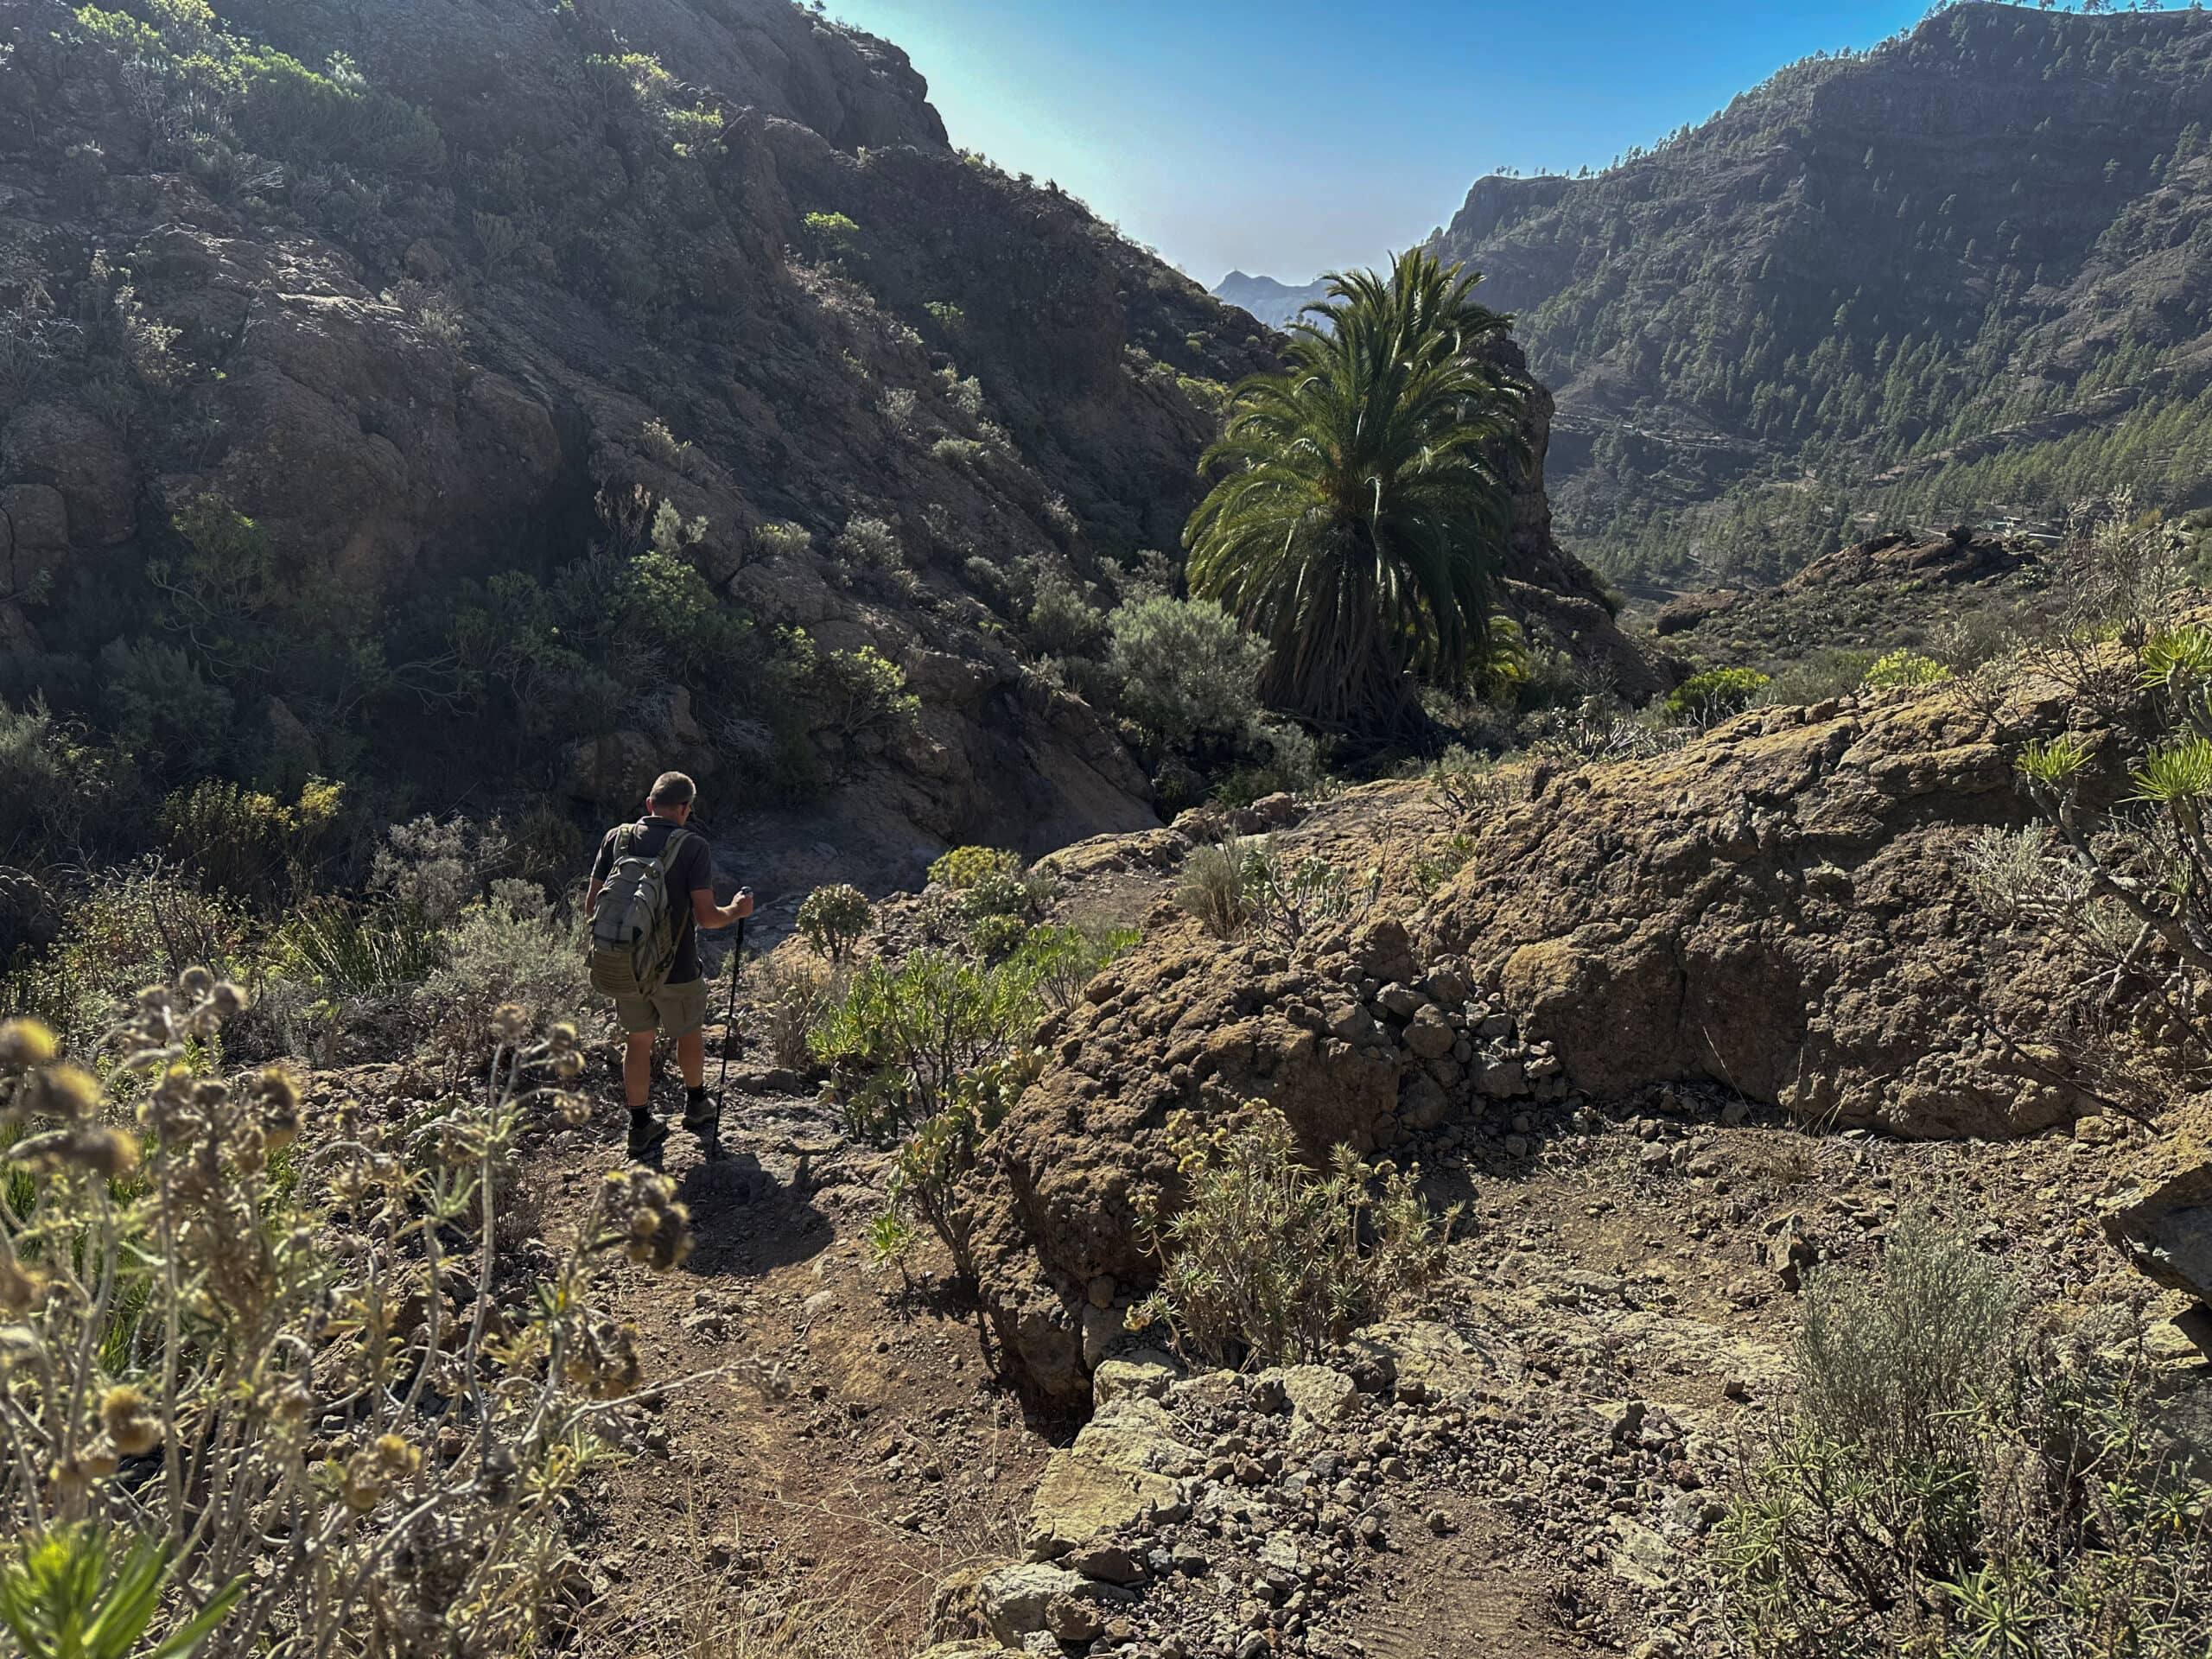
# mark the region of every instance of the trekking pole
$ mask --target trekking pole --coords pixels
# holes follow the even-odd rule
[[[746,918],[741,917],[737,923],[737,937],[730,963],[730,993],[716,1096],[718,1106],[726,1096],[728,1065],[731,1048],[734,1039],[738,989],[744,959]]]

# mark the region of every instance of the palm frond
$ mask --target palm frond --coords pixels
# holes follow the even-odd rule
[[[1472,299],[1478,276],[1416,251],[1396,259],[1388,277],[1372,271],[1332,275],[1326,299],[1310,305],[1294,327],[1284,372],[1250,378],[1236,388],[1224,433],[1201,460],[1201,471],[1217,481],[1185,529],[1193,592],[1217,601],[1270,643],[1273,652],[1264,686],[1271,702],[1328,727],[1370,730],[1395,723],[1412,705],[1411,676],[1458,685],[1485,641],[1491,588],[1514,522],[1510,469],[1525,458],[1524,392],[1480,353],[1511,321]]]

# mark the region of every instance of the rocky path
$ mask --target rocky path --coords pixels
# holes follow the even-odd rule
[[[704,1166],[681,1132],[671,1136],[668,1171],[693,1215],[696,1250],[678,1273],[659,1277],[622,1263],[605,1269],[653,1378],[703,1377],[669,1390],[632,1415],[626,1459],[607,1471],[576,1547],[592,1574],[586,1651],[633,1659],[737,1659],[757,1653],[897,1659],[916,1644],[935,1585],[966,1563],[1018,1548],[1020,1511],[1051,1446],[988,1377],[972,1324],[925,1288],[905,1294],[896,1274],[868,1266],[861,1233],[881,1204],[880,1157],[847,1146],[831,1113],[808,1099],[732,1091],[723,1116],[729,1159]],[[528,1177],[544,1192],[548,1232],[557,1232],[581,1211],[598,1180],[620,1165],[620,1102],[609,1097],[590,1128],[559,1138],[536,1158]],[[819,1646],[764,1645],[785,1621],[822,1633]]]
[[[732,1159],[705,1167],[677,1135],[669,1166],[694,1215],[697,1250],[677,1275],[607,1269],[655,1376],[716,1373],[634,1414],[628,1459],[607,1471],[576,1542],[590,1578],[587,1651],[632,1659],[903,1658],[943,1637],[946,1658],[1006,1649],[1150,1659],[1257,1659],[1280,1653],[1371,1659],[1717,1651],[1714,1611],[1682,1570],[1737,1453],[1785,1407],[1795,1277],[1805,1260],[1869,1254],[1903,1204],[1925,1198],[1983,1216],[1989,1241],[2044,1298],[2110,1312],[2133,1281],[2079,1224],[2099,1151],[2061,1135],[2000,1148],[1898,1144],[1861,1135],[1815,1138],[1710,1091],[1669,1090],[1612,1111],[1578,1110],[1561,1134],[1521,1138],[1511,1157],[1470,1126],[1446,1125],[1396,1155],[1421,1162],[1433,1198],[1466,1205],[1447,1281],[1424,1306],[1300,1380],[1185,1376],[1159,1356],[1141,1356],[1087,1427],[1030,1415],[990,1377],[972,1315],[868,1262],[862,1232],[881,1204],[883,1156],[846,1142],[831,1109],[791,1095],[734,1093],[725,1116]],[[620,1111],[609,1101],[600,1121],[545,1147],[531,1169],[555,1231],[618,1160]],[[1147,1512],[1096,1509],[1098,1471],[1117,1489],[1173,1495]]]

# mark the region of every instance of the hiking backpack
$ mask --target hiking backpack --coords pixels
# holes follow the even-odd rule
[[[637,826],[626,826],[617,837],[612,867],[602,886],[592,923],[588,961],[592,987],[604,995],[653,995],[667,982],[680,939],[681,920],[671,900],[670,874],[688,830],[679,828],[670,833],[658,855],[646,855],[637,850],[642,832]]]

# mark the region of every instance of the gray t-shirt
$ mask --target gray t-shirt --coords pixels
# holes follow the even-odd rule
[[[617,838],[637,831],[635,850],[642,856],[657,857],[665,849],[671,834],[681,834],[683,839],[671,866],[668,889],[677,931],[677,950],[667,983],[678,986],[702,979],[693,893],[703,891],[712,896],[713,855],[704,837],[665,818],[649,816],[635,824],[618,826],[607,833],[598,851],[590,878],[595,885],[605,881],[615,862]]]

